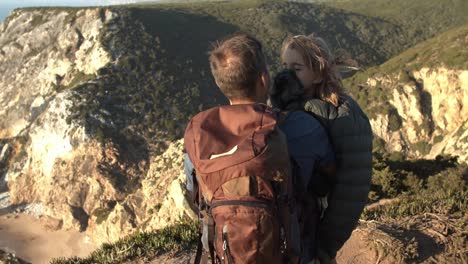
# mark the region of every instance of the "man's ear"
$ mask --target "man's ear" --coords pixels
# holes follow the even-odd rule
[[[270,77],[268,73],[266,72],[262,72],[260,75],[260,80],[262,87],[263,87],[268,91],[270,87]]]
[[[269,91],[270,93],[270,78],[268,72],[261,72],[259,78],[257,82],[256,93],[257,99],[255,99],[259,102],[266,103],[268,96]]]
[[[217,78],[214,78],[215,83],[219,89],[220,85],[217,83],[219,82],[215,79]]]

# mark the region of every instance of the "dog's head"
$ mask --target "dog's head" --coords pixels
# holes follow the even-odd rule
[[[304,93],[304,89],[300,81],[293,70],[283,70],[276,75],[274,79],[274,83],[272,88],[270,92],[270,101],[273,107],[278,108],[282,110],[296,110],[300,108],[300,103]]]

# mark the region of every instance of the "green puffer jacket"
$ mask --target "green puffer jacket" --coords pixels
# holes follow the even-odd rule
[[[345,96],[341,105],[337,107],[318,99],[312,99],[307,101],[304,106],[305,110],[315,116],[325,127],[328,133],[335,152],[337,163],[337,174],[328,197],[328,206],[318,228],[318,255],[322,264],[327,263],[336,256],[337,252],[350,236],[357,223],[366,203],[371,182],[372,166],[372,130],[368,118],[355,101],[350,96]]]

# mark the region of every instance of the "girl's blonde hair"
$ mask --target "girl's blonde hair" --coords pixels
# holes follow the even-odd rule
[[[299,35],[287,38],[283,43],[281,51],[282,55],[288,47],[299,52],[302,56],[308,67],[321,76],[322,82],[312,91],[306,91],[306,95],[326,101],[337,107],[340,103],[340,99],[344,93],[341,81],[341,77],[337,71],[333,56],[328,46],[324,40],[312,34],[311,36]]]

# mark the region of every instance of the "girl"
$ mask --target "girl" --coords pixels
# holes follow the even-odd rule
[[[322,124],[328,132],[335,154],[338,168],[336,178],[329,180],[328,204],[325,211],[317,230],[317,249],[305,249],[303,250],[316,251],[321,264],[333,262],[336,254],[350,236],[352,231],[356,226],[367,200],[370,184],[372,169],[372,131],[368,118],[355,101],[345,93],[331,52],[324,40],[313,35],[309,36],[299,35],[285,40],[281,50],[281,59],[283,67],[294,71],[302,86],[303,92],[299,105],[307,112],[316,117]],[[312,183],[309,189],[319,195],[322,190]]]

